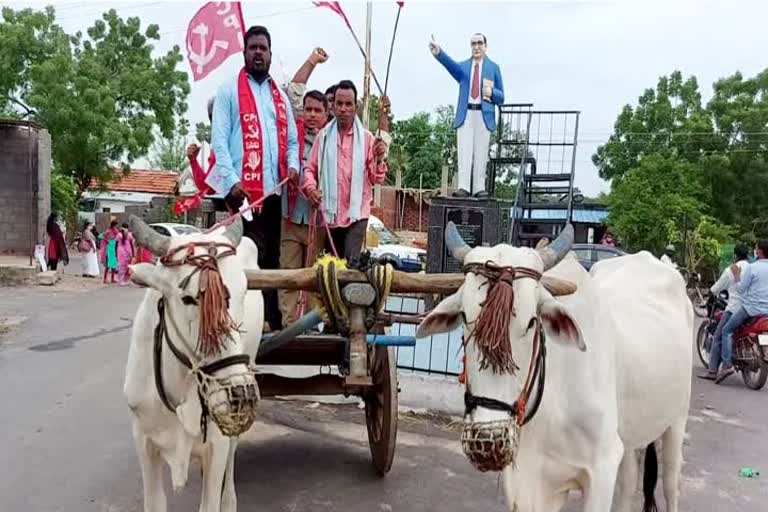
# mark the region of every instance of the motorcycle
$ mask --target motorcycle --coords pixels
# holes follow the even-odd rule
[[[759,390],[765,385],[768,378],[768,316],[758,316],[750,319],[737,329],[733,336],[733,347],[732,354],[734,369],[741,374],[745,385],[754,390]],[[699,327],[696,339],[698,355],[704,367],[708,368],[709,360],[715,332],[718,325],[725,311],[727,303],[727,292],[723,292],[718,297],[710,296],[706,303],[706,317]]]
[[[679,269],[686,282],[686,290],[690,300],[691,300],[696,316],[701,317],[707,317],[707,305],[709,299],[701,289],[701,275],[697,272],[689,272],[685,269]]]

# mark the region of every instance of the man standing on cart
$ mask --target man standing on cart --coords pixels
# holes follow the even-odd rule
[[[334,94],[334,119],[325,126],[316,137],[302,179],[302,190],[313,206],[320,208],[331,229],[331,235],[335,248],[350,264],[359,257],[366,236],[368,219],[370,215],[373,192],[373,185],[383,183],[387,172],[386,154],[387,147],[384,141],[364,128],[356,113],[357,103],[357,91],[352,81],[344,80],[338,83]],[[383,96],[379,122],[379,130],[388,131],[388,100]]]
[[[269,75],[271,60],[271,36],[264,26],[253,26],[245,34],[244,67],[236,78],[225,83],[218,90],[215,98],[212,128],[212,148],[216,155],[216,164],[205,181],[218,193],[224,195],[229,207],[238,210],[246,199],[251,203],[261,200],[266,192],[271,192],[259,209],[253,212],[251,221],[244,215],[245,234],[255,242],[258,248],[260,269],[279,269],[282,208],[281,190],[275,187],[287,177],[298,182],[299,156],[296,125],[287,95]],[[265,306],[265,321],[270,329],[278,329],[282,325],[276,290],[265,290],[264,294]]]

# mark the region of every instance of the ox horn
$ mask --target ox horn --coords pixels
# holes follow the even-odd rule
[[[225,232],[222,234],[231,242],[234,247],[238,247],[240,243],[241,239],[243,235],[244,229],[243,223],[241,218],[237,217],[234,221],[227,226]]]
[[[170,248],[170,237],[162,235],[153,229],[140,218],[131,214],[129,221],[130,228],[138,244],[148,249],[154,255],[160,257],[165,256],[168,252]]]
[[[559,263],[569,252],[573,243],[574,237],[574,230],[572,224],[568,223],[556,239],[548,245],[537,250],[544,264],[544,271],[547,271]]]
[[[445,235],[444,233],[446,247],[455,259],[462,263],[465,257],[471,248],[462,238],[457,229],[454,223],[450,220],[445,229]]]

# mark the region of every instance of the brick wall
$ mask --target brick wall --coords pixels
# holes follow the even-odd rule
[[[417,231],[419,227],[419,213],[418,196],[414,194],[407,194],[392,187],[381,187],[381,206],[372,209],[372,214],[380,219],[388,228],[399,230]],[[422,198],[421,230],[425,232],[427,228],[429,215],[429,204]]]
[[[50,210],[51,139],[47,131],[33,125],[30,131],[26,124],[14,121],[0,120],[0,253],[28,254],[35,244],[42,244],[46,242],[45,226]]]

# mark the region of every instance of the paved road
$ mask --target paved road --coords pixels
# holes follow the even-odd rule
[[[141,481],[121,392],[131,319],[142,292],[133,288],[99,287],[89,284],[53,289],[0,289],[0,316],[26,320],[0,338],[0,402],[3,406],[0,427],[4,447],[0,452],[0,511],[141,511]],[[295,512],[353,510],[385,511],[438,510],[446,512],[469,510],[504,511],[503,492],[496,476],[476,473],[461,455],[455,430],[416,417],[402,420],[394,471],[382,481],[371,472],[365,431],[358,421],[361,411],[322,406],[315,408],[299,403],[265,403],[261,419],[238,451],[236,475],[241,509]],[[683,511],[764,511],[768,502],[768,443],[766,439],[766,392],[749,391],[735,378],[721,387],[696,380],[686,453]],[[199,493],[199,474],[193,469],[188,487],[178,495],[170,494],[170,511],[196,510]],[[752,466],[766,471],[762,479],[739,479],[740,466]],[[577,499],[568,510],[579,510]]]

